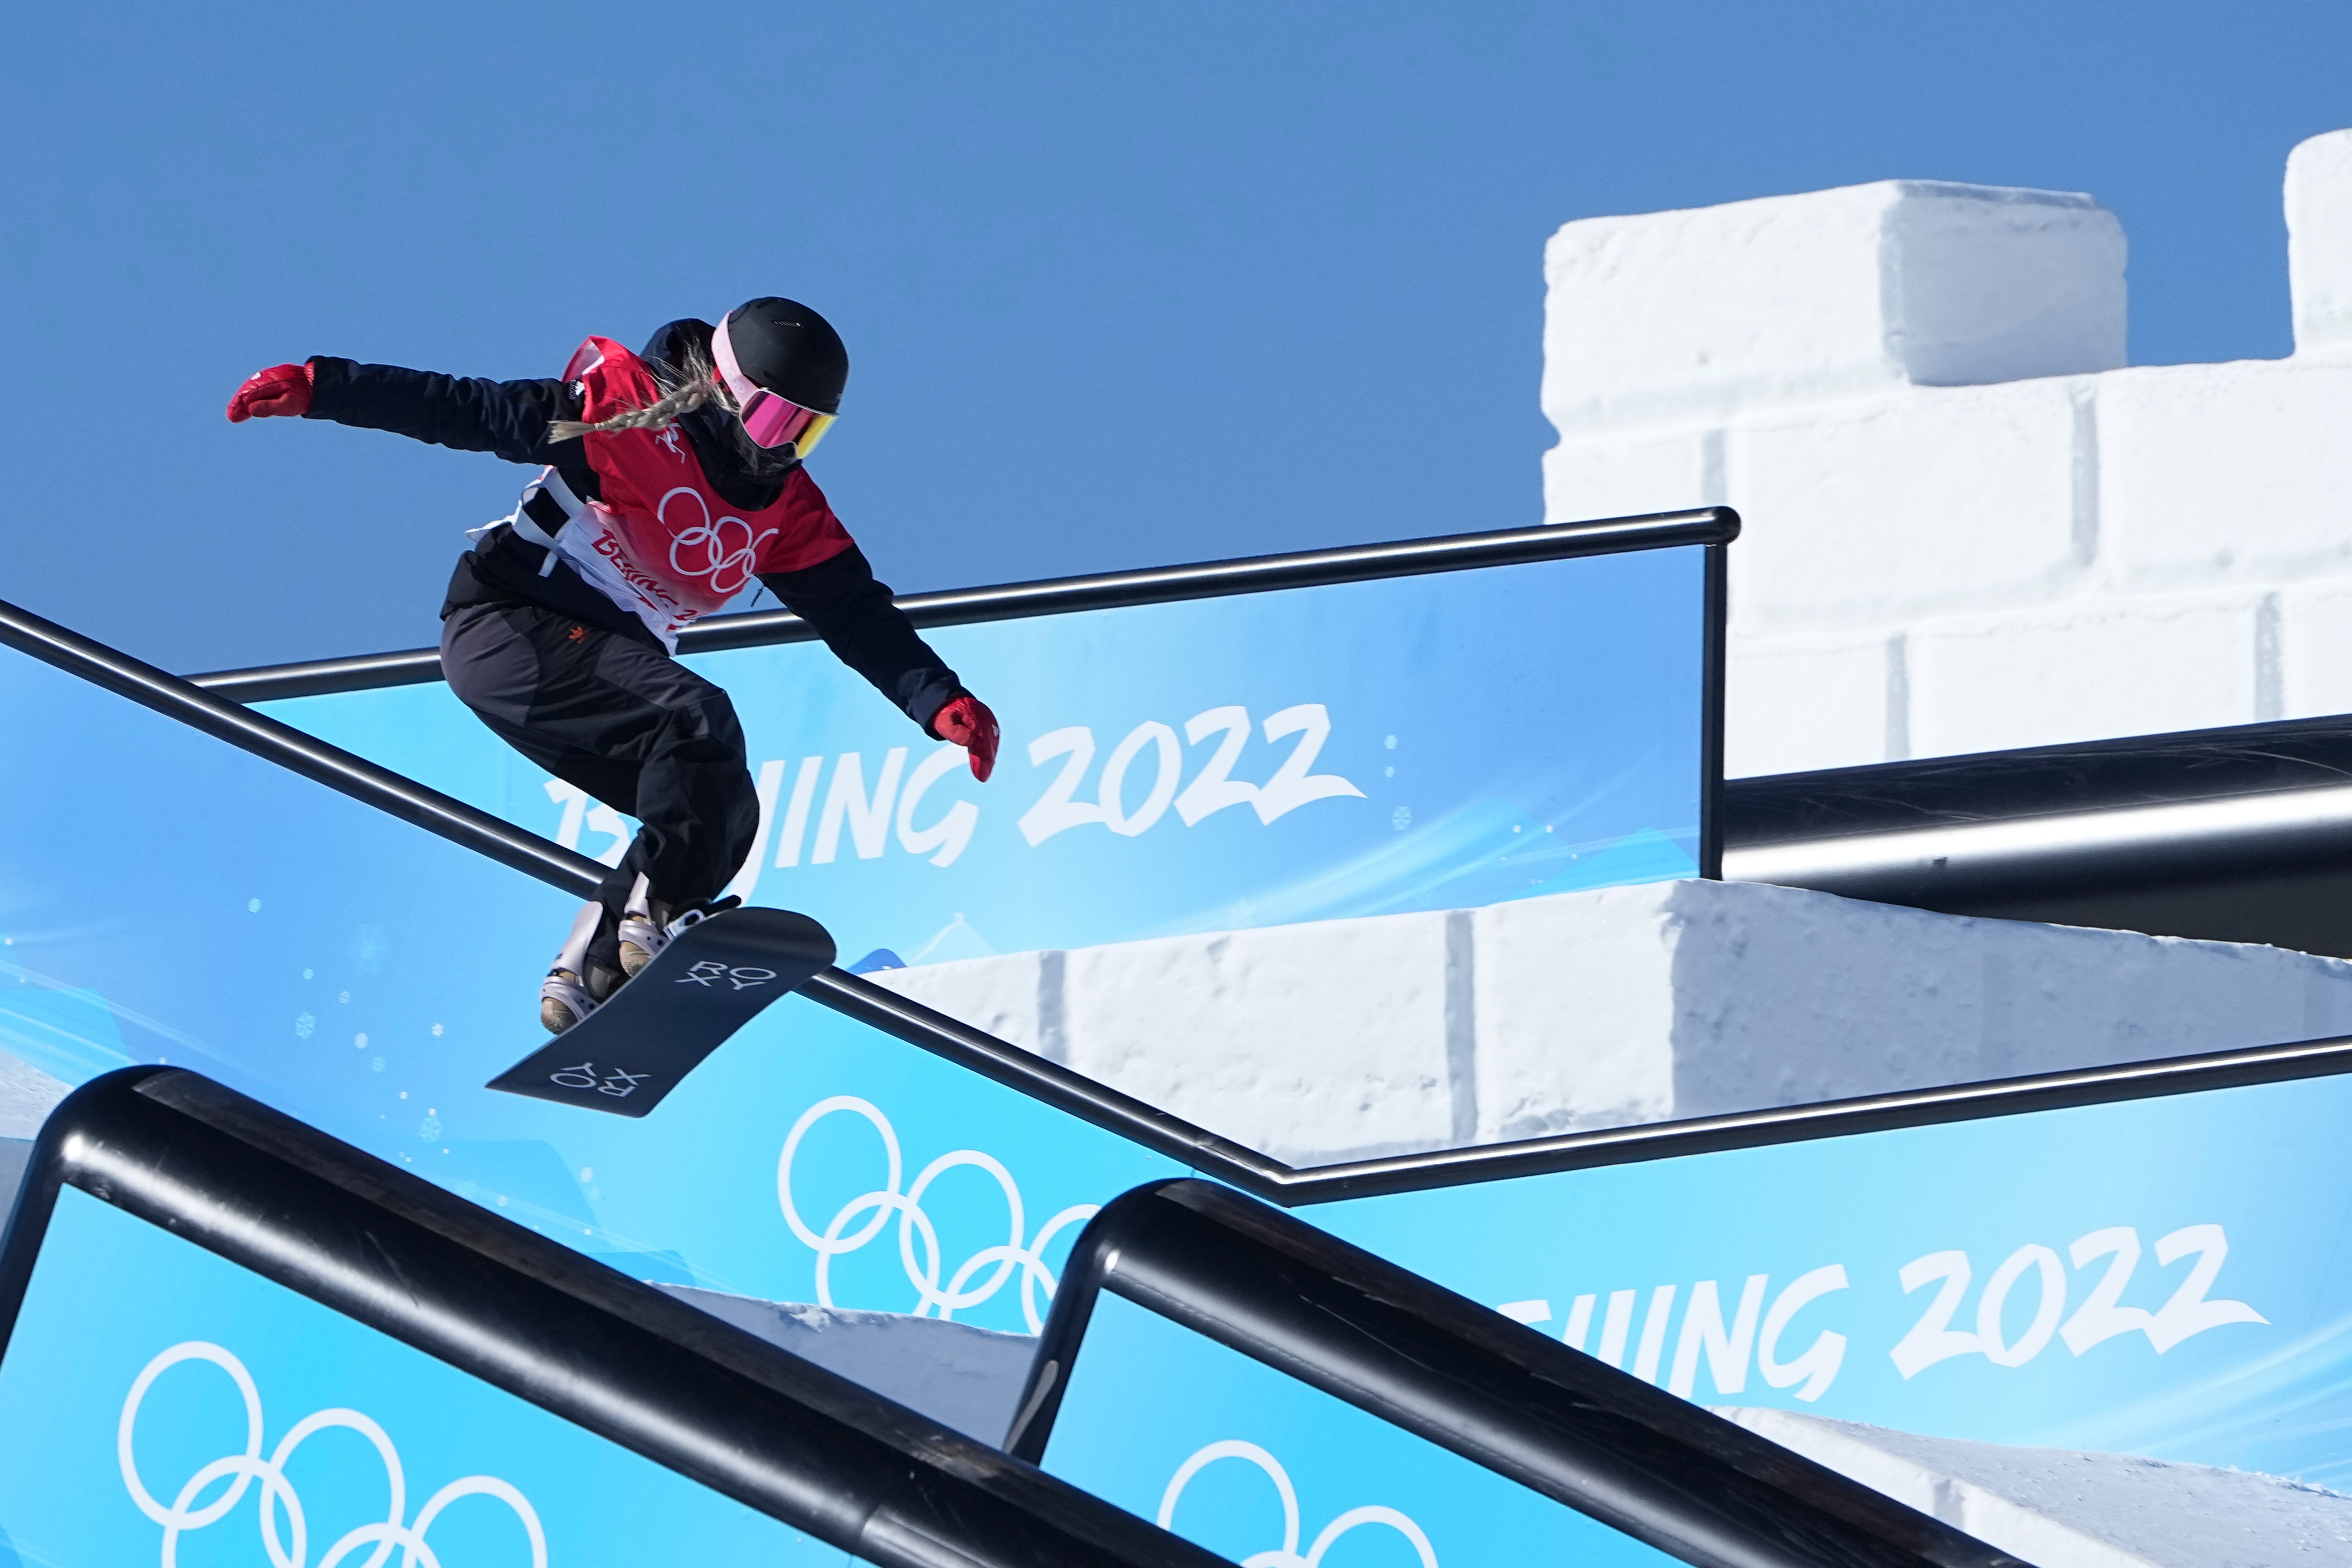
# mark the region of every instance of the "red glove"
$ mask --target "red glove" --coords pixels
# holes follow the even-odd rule
[[[286,364],[267,368],[246,380],[226,405],[226,419],[238,423],[254,417],[299,417],[308,412],[311,400],[314,375],[309,364]]]
[[[934,716],[932,726],[944,739],[968,748],[972,773],[977,780],[985,782],[992,774],[1000,744],[1000,726],[991,710],[976,697],[967,694],[957,697],[940,708]]]

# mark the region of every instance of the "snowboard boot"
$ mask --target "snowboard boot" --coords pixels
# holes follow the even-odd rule
[[[541,988],[541,1022],[551,1034],[561,1034],[585,1018],[598,1004],[579,975],[571,969],[559,967],[549,972]]]
[[[620,927],[619,959],[625,977],[632,978],[648,966],[667,942],[667,935],[648,913],[644,915],[631,914],[624,916]]]
[[[633,977],[647,967],[673,936],[712,915],[738,906],[741,899],[730,896],[722,899],[677,906],[657,899],[648,899],[642,910],[633,906],[622,918],[619,932],[619,959],[627,977]]]
[[[606,916],[602,904],[591,901],[577,913],[566,940],[540,989],[540,1011],[541,1025],[551,1034],[562,1034],[585,1018],[619,984],[619,975],[593,960],[591,951]],[[599,989],[596,980],[609,974],[610,979]]]

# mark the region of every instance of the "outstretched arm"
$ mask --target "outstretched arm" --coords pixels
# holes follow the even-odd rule
[[[799,570],[762,573],[761,580],[787,608],[812,626],[841,661],[862,675],[932,735],[963,746],[971,752],[974,775],[984,781],[992,768],[996,747],[996,723],[987,708],[967,691],[893,602],[892,590],[877,580],[866,557],[854,544],[814,566]]]
[[[890,701],[928,729],[936,712],[961,690],[955,674],[924,642],[893,601],[892,590],[876,579],[863,552],[854,544],[815,565],[800,570],[766,572],[761,580],[785,607],[814,629],[837,658],[876,686]]]
[[[572,384],[555,379],[505,382],[464,378],[319,356],[301,365],[281,365],[258,373],[241,387],[226,411],[232,423],[253,417],[299,415],[394,433],[458,450],[491,452],[507,460],[523,463],[554,462],[560,449],[548,446],[546,434],[550,420],[577,418],[582,399]],[[577,444],[562,455],[577,460]]]

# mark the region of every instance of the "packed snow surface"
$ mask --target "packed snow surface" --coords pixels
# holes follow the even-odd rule
[[[50,1110],[69,1092],[69,1085],[5,1051],[0,1051],[0,1139],[30,1139],[36,1135]]]
[[[28,1140],[0,1138],[0,1230],[4,1230],[6,1218],[12,1210],[33,1145]]]
[[[844,1310],[743,1297],[692,1287],[664,1284],[665,1292],[980,1441],[999,1445],[1010,1427],[1036,1343],[1033,1337],[985,1330],[958,1322],[879,1312]]]
[[[2352,1563],[2352,1498],[2282,1478],[2122,1455],[2017,1447],[1936,1437],[1775,1409],[1727,1407],[1717,1412],[1744,1427],[1932,1515],[2038,1568],[2281,1568]]]

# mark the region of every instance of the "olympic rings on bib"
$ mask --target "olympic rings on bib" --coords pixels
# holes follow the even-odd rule
[[[664,495],[656,507],[656,517],[664,528],[670,528],[667,514],[673,501],[681,495],[692,500],[701,521],[674,531],[669,552],[670,569],[681,578],[707,580],[714,595],[730,596],[746,587],[753,577],[760,547],[781,530],[771,529],[755,537],[748,521],[730,515],[713,519],[703,496],[692,486],[676,486]]]
[[[401,1568],[440,1568],[425,1537],[446,1507],[467,1496],[486,1495],[505,1502],[524,1527],[530,1547],[530,1568],[547,1568],[547,1549],[541,1521],[524,1495],[509,1482],[485,1474],[462,1478],[434,1492],[411,1522],[405,1522],[405,1482],[398,1452],[381,1426],[364,1414],[349,1408],[328,1408],[306,1416],[285,1434],[266,1461],[260,1458],[265,1430],[260,1397],[253,1377],[236,1356],[218,1344],[193,1340],[170,1347],[151,1360],[131,1385],[118,1423],[118,1460],[132,1501],[146,1517],[163,1527],[161,1568],[174,1568],[181,1536],[208,1527],[228,1515],[257,1479],[261,1489],[257,1508],[261,1541],[273,1568],[309,1568],[306,1517],[284,1468],[303,1441],[322,1431],[339,1427],[357,1432],[374,1447],[387,1477],[389,1500],[385,1520],[355,1527],[335,1541],[315,1568],[342,1568],[362,1546],[374,1550],[349,1568],[382,1568],[395,1547],[402,1552]],[[242,1449],[203,1465],[185,1480],[167,1508],[151,1493],[136,1468],[134,1436],[139,1411],[152,1386],[165,1371],[187,1362],[207,1362],[227,1374],[243,1403],[247,1430]],[[197,1502],[207,1490],[223,1481],[230,1483],[208,1502]]]
[[[1266,1449],[1244,1440],[1225,1440],[1207,1445],[1186,1459],[1171,1479],[1160,1503],[1156,1521],[1160,1528],[1172,1530],[1178,1504],[1186,1487],[1202,1469],[1221,1459],[1239,1458],[1261,1469],[1275,1484],[1283,1511],[1284,1536],[1282,1545],[1242,1558],[1242,1568],[1318,1568],[1325,1555],[1340,1538],[1367,1524],[1385,1526],[1403,1536],[1416,1552],[1422,1568],[1440,1568],[1434,1549],[1424,1531],[1411,1518],[1393,1509],[1376,1504],[1350,1509],[1337,1517],[1320,1531],[1305,1554],[1300,1555],[1301,1511],[1294,1485],[1281,1463]]]
[[[950,1152],[930,1162],[902,1195],[903,1159],[894,1127],[881,1111],[866,1100],[845,1095],[822,1100],[804,1112],[790,1131],[780,1156],[777,1182],[781,1209],[794,1236],[819,1254],[814,1276],[818,1305],[835,1309],[829,1273],[834,1258],[858,1250],[877,1237],[896,1214],[901,1263],[919,1297],[912,1315],[950,1319],[955,1312],[988,1301],[1018,1273],[1022,1312],[1031,1333],[1042,1331],[1044,1315],[1037,1291],[1049,1304],[1057,1280],[1044,1261],[1045,1249],[1062,1230],[1092,1218],[1099,1206],[1076,1205],[1054,1216],[1024,1243],[1024,1208],[1018,1186],[1002,1163],[985,1153],[968,1149]],[[870,1124],[881,1141],[887,1162],[886,1186],[845,1203],[820,1234],[804,1220],[793,1199],[793,1166],[803,1140],[817,1123],[836,1113],[853,1113]],[[980,1169],[996,1180],[1006,1204],[1008,1226],[1005,1242],[980,1249],[961,1263],[941,1285],[943,1261],[938,1231],[921,1202],[935,1179],[962,1166]]]

